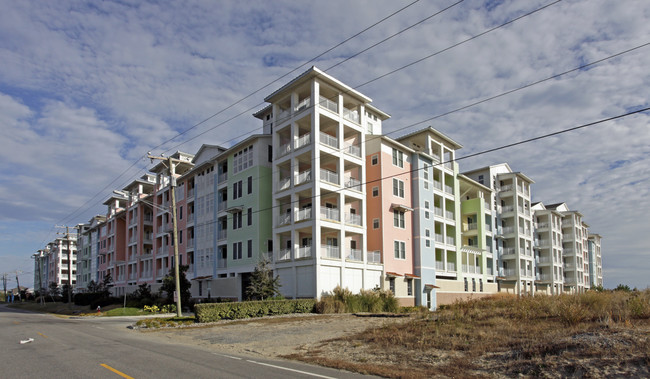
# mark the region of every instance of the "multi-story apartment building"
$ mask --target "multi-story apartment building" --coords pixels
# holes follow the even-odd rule
[[[106,221],[105,216],[97,215],[90,219],[87,223],[77,225],[77,264],[76,283],[75,292],[85,292],[91,281],[97,282],[98,279],[96,275],[97,271],[98,241],[99,226]]]
[[[534,241],[536,272],[537,292],[549,294],[562,294],[564,289],[563,281],[564,273],[563,274],[562,224],[563,214],[553,209],[547,209],[541,201],[533,204],[535,232],[534,233]]]
[[[413,150],[390,138],[384,136],[366,135],[367,214],[366,212],[368,264],[384,264],[380,287],[391,290],[402,305],[416,305],[416,288],[422,279],[420,275],[415,273],[420,265],[416,268],[415,244],[420,240],[413,234],[416,227],[413,223],[413,187],[414,182],[411,175]],[[435,274],[429,276],[429,284],[435,284]]]
[[[565,203],[550,204],[545,208],[556,210],[562,214],[562,243],[564,274],[563,283],[565,292],[577,293],[578,292],[583,292],[590,286],[584,282],[588,277],[589,266],[587,240],[588,236],[587,227],[582,218],[582,214],[577,211],[571,211]],[[587,269],[587,275],[585,275],[585,266]]]
[[[47,289],[48,285],[47,274],[48,261],[47,249],[39,249],[36,253],[31,256],[34,258],[34,287],[35,291],[41,291]]]
[[[519,294],[533,294],[535,290],[535,263],[533,253],[533,223],[531,207],[531,194],[530,187],[534,180],[519,172],[513,172],[507,163],[503,163],[463,173],[479,183],[494,189],[491,201],[496,232],[493,249],[498,253],[498,281],[501,291]]]
[[[356,292],[381,285],[382,266],[375,263],[374,252],[370,260],[367,253],[366,214],[366,192],[365,135],[381,133],[381,122],[389,116],[370,105],[371,99],[313,67],[264,99],[272,105],[256,115],[265,121],[265,127],[272,128],[273,164],[273,218],[275,222],[273,236],[275,271],[280,278],[282,294],[287,297],[319,297],[340,285]]]
[[[591,287],[603,287],[602,265],[601,246],[601,241],[602,237],[598,234],[589,234],[588,239],[589,268],[591,284]]]
[[[38,269],[39,278],[35,283],[41,283],[42,287],[47,289],[52,282],[59,286],[70,283],[73,289],[76,285],[77,255],[76,234],[69,233],[61,237],[57,238],[48,244],[44,250],[39,250],[37,259],[38,263],[34,268]]]

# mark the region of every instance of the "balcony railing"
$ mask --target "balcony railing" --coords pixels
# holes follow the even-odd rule
[[[362,219],[360,215],[350,213],[346,213],[346,223],[349,224],[360,226],[362,225]]]
[[[446,242],[446,244],[451,245],[455,245],[455,238],[450,236],[447,236],[445,240]]]
[[[445,187],[445,192],[449,194],[453,194],[454,192],[453,187],[448,185],[443,186]]]
[[[380,264],[381,262],[381,255],[380,251],[368,251],[367,254],[367,263]]]
[[[290,178],[280,178],[278,186],[278,190],[284,190],[289,188],[290,186]]]
[[[187,196],[188,200],[189,198],[193,198],[195,194],[195,189],[193,188],[189,189],[188,190]]]
[[[227,171],[222,173],[218,174],[218,181],[219,183],[223,183],[223,182],[227,181],[228,175]]]
[[[353,178],[347,178],[345,182],[345,186],[348,190],[349,189],[357,191],[362,192],[361,181],[358,180]]]
[[[291,214],[289,213],[282,213],[284,214],[280,214],[278,220],[278,225],[280,226],[288,224],[291,222]]]
[[[228,202],[226,201],[222,201],[218,203],[218,207],[217,208],[218,212],[226,211]]]
[[[436,216],[443,217],[444,213],[443,209],[442,208],[434,207],[434,213]]]
[[[477,230],[478,226],[477,227],[477,223],[468,223],[467,226],[466,230]]]
[[[311,99],[310,97],[307,97],[297,104],[294,108],[294,112],[298,112],[309,107]]]
[[[505,205],[501,207],[501,211],[502,213],[513,212],[514,210],[514,206],[510,205]]]
[[[320,106],[329,110],[335,113],[338,113],[338,105],[335,101],[330,100],[323,96],[319,96],[319,104]]]
[[[321,257],[323,258],[336,259],[340,259],[340,250],[338,246],[325,245],[321,245]]]
[[[296,221],[298,221],[307,220],[312,218],[312,209],[311,207],[307,207],[307,208],[300,209],[297,213],[296,217]]]
[[[298,185],[311,181],[311,169],[306,170],[301,172],[296,176],[295,185]]]
[[[500,191],[506,192],[507,191],[511,191],[513,188],[513,186],[511,185],[505,185],[500,187]]]
[[[329,146],[333,148],[338,149],[338,138],[335,137],[323,132],[320,132],[320,143]]]
[[[298,248],[296,256],[296,259],[304,258],[308,258],[312,257],[312,246],[303,246]]]
[[[499,268],[499,272],[500,276],[508,277],[512,277],[516,276],[516,270],[511,268],[509,269]]]
[[[441,234],[435,234],[434,237],[435,242],[442,243],[444,242],[444,236]]]
[[[286,155],[290,153],[291,151],[291,143],[288,143],[280,145],[278,150],[277,155],[278,158]]]
[[[514,233],[514,227],[510,226],[505,226],[507,227],[501,227],[500,230],[501,234],[509,234]]]
[[[444,261],[436,261],[435,265],[436,269],[436,270],[440,271],[444,271],[444,266],[445,268]]]
[[[357,111],[356,110],[352,110],[345,108],[343,108],[343,117],[348,120],[349,120],[358,124],[359,122],[359,115]]]
[[[297,150],[311,143],[311,133],[306,133],[298,138],[295,142],[295,149]]]
[[[453,211],[450,211],[446,210],[445,213],[445,218],[452,220],[455,220]]]
[[[358,249],[351,249],[350,248],[349,253],[346,259],[348,260],[357,261],[363,261],[363,257],[362,250]]]
[[[339,183],[339,177],[338,173],[325,169],[321,168],[320,171],[320,180],[326,182],[338,185]]]
[[[502,256],[503,255],[510,255],[515,254],[515,248],[513,247],[505,247],[507,248],[502,248],[500,251]]]
[[[340,221],[340,213],[338,208],[330,208],[323,206],[321,206],[321,219],[325,219],[329,220]]]
[[[472,265],[463,264],[462,267],[464,273],[477,274],[481,274],[481,267]]]
[[[361,157],[361,148],[358,146],[351,144],[347,144],[344,149],[344,152],[350,155]]]
[[[291,249],[283,249],[279,251],[278,252],[276,259],[278,261],[283,261],[290,260],[291,258]]]
[[[456,272],[456,263],[454,262],[447,262],[447,271],[450,272]]]
[[[222,240],[227,238],[227,230],[225,229],[221,230],[220,229],[217,233],[217,238],[218,240]]]
[[[442,190],[442,183],[438,181],[434,180],[433,183],[434,188],[440,190]]]

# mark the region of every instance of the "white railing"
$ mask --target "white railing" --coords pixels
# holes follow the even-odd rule
[[[481,268],[480,266],[476,266],[465,264],[463,264],[462,267],[463,272],[465,273],[469,273],[474,274],[472,273],[481,274]]]
[[[319,104],[320,106],[329,110],[335,113],[338,113],[338,104],[335,102],[324,97],[325,96],[320,96],[319,99]]]
[[[278,158],[286,155],[291,152],[291,143],[281,144],[278,150],[277,155]]]
[[[284,213],[280,215],[278,219],[278,224],[279,226],[283,225],[288,224],[291,222],[291,214],[289,213]]]
[[[340,250],[338,246],[325,245],[321,245],[321,257],[323,258],[336,259],[340,259]]]
[[[493,271],[492,267],[487,267],[486,270],[486,274],[490,276],[493,275]]]
[[[345,182],[345,186],[348,190],[349,189],[361,192],[362,190],[361,185],[361,181],[358,180],[353,178],[347,178]]]
[[[436,270],[443,271],[445,270],[444,265],[444,261],[436,261]]]
[[[359,115],[357,111],[358,110],[351,110],[344,107],[343,110],[343,117],[358,124],[359,122]]]
[[[454,262],[447,262],[447,271],[450,272],[456,272],[456,263]]]
[[[442,243],[444,242],[444,236],[441,234],[435,234],[434,237],[435,242]]]
[[[446,239],[446,244],[451,245],[455,245],[455,238],[450,236],[447,236]]]
[[[325,169],[321,168],[320,171],[320,180],[334,184],[339,184],[339,177],[338,173]]]
[[[448,185],[443,186],[445,187],[445,191],[446,193],[453,194],[454,192],[453,187]]]
[[[290,178],[280,178],[278,186],[278,190],[284,190],[289,188],[290,186]]]
[[[218,240],[222,240],[227,238],[227,230],[224,229],[217,232],[217,238]]]
[[[514,210],[514,206],[510,205],[505,205],[501,207],[501,212],[504,213],[509,212],[513,212]]]
[[[505,185],[500,187],[500,191],[511,191],[513,188],[513,186],[511,185]]]
[[[501,227],[500,230],[501,234],[509,234],[514,232],[514,227],[510,226],[506,226],[508,227]]]
[[[292,259],[291,258],[291,249],[283,249],[279,251],[278,252],[276,261],[283,261]]]
[[[437,162],[441,162],[439,161],[441,160],[439,155],[434,153],[431,153],[430,155],[434,162],[435,160],[436,164]]]
[[[296,177],[295,184],[298,185],[311,181],[311,169],[309,169],[299,173]]]
[[[452,220],[454,220],[454,213],[451,211],[445,211],[445,218]]]
[[[321,210],[320,215],[321,213],[321,219],[325,219],[337,221],[340,221],[340,213],[338,208],[330,208],[323,206],[321,206]]]
[[[323,132],[320,132],[320,143],[329,146],[333,148],[338,149],[338,138],[335,137]]]
[[[219,202],[218,205],[217,210],[218,208],[218,212],[225,211],[227,208],[227,201],[221,201],[223,202]]]
[[[552,263],[553,261],[551,257],[547,256],[538,256],[537,259],[538,263]]]
[[[515,248],[513,247],[506,247],[501,250],[501,255],[508,255],[515,254]]]
[[[434,207],[434,214],[437,216],[443,217],[444,213],[443,209],[442,208]]]
[[[516,276],[516,270],[514,269],[508,269],[500,268],[499,271],[500,275],[506,277],[511,277]]]
[[[367,254],[367,263],[380,264],[381,262],[381,255],[380,251],[368,251]]]
[[[442,190],[442,183],[438,181],[435,181],[434,179],[433,184],[434,188],[439,189],[437,190]]]
[[[477,228],[477,223],[468,223],[467,226],[467,230],[477,230],[478,226]]]
[[[309,97],[307,97],[297,104],[294,108],[294,112],[298,112],[309,107],[311,98]]]
[[[346,223],[349,224],[360,226],[362,225],[362,220],[361,216],[357,214],[347,213],[346,214]]]
[[[539,223],[537,227],[539,229],[545,229],[549,227],[549,224],[545,222],[543,223]]]
[[[310,207],[309,207],[302,209],[298,210],[296,217],[296,221],[298,221],[307,220],[312,218],[312,208]]]
[[[363,257],[362,250],[358,249],[350,249],[347,258],[348,260],[357,261],[363,261]]]
[[[311,140],[311,133],[307,133],[299,137],[295,142],[295,149],[297,150],[306,145],[310,144]]]
[[[226,172],[222,173],[221,172],[218,176],[218,182],[221,183],[225,182],[226,181],[228,177],[228,173]]]
[[[346,144],[344,151],[346,153],[354,156],[361,157],[361,148],[358,146],[351,144]]]
[[[312,257],[312,247],[310,246],[301,246],[303,247],[299,247],[297,251],[296,259],[303,258],[308,258]]]

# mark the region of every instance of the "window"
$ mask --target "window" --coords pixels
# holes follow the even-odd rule
[[[272,162],[273,161],[272,146],[273,145],[268,145],[268,162]]]
[[[464,278],[464,291],[467,292],[468,292],[468,278]]]
[[[242,242],[236,242],[232,244],[233,248],[233,260],[237,260],[242,259]]]
[[[252,245],[253,241],[252,240],[248,240],[247,243],[247,257],[250,258],[252,257],[253,243]]]
[[[180,230],[179,233],[179,244],[182,244],[183,242],[183,230]]]
[[[380,225],[379,218],[375,218],[374,220],[373,218],[373,229],[379,229]]]
[[[393,211],[394,215],[394,227],[405,229],[405,212],[403,211],[395,210]]]
[[[407,296],[413,296],[413,280],[411,279],[407,279]]]
[[[394,255],[396,259],[406,259],[405,254],[405,242],[399,241],[394,241]]]
[[[247,194],[252,194],[253,184],[253,180],[252,176],[249,176],[247,179]]]
[[[379,194],[379,190],[378,186],[376,186],[372,188],[372,195],[373,197],[377,197]]]
[[[401,180],[394,178],[393,179],[393,195],[402,198],[404,198],[404,182]]]
[[[233,174],[253,166],[253,145],[251,145],[239,151],[233,155]]]
[[[389,288],[392,293],[395,294],[395,278],[391,278],[393,277],[389,278]]]
[[[393,165],[403,168],[404,167],[403,156],[403,152],[396,150],[398,149],[393,148],[392,151],[392,155]]]
[[[478,181],[480,184],[484,184],[484,177],[483,175],[479,175],[478,177]]]
[[[180,220],[184,219],[183,218],[183,206],[180,206],[179,217]]]
[[[233,219],[232,217],[233,225],[232,224],[233,231],[242,227],[242,211],[233,213]]]
[[[373,155],[371,158],[371,164],[373,165],[377,165],[378,163],[378,155]]]
[[[252,225],[252,208],[248,208],[247,211],[247,225],[250,226]]]
[[[241,197],[242,197],[242,182],[240,179],[240,181],[233,183],[233,200],[237,199]]]
[[[472,292],[476,292],[476,279],[474,278],[472,278]]]

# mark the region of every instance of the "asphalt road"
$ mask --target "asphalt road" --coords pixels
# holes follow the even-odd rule
[[[0,304],[0,340],[3,346],[0,362],[0,378],[154,378],[315,378],[357,378],[363,376],[342,371],[283,360],[272,360],[204,351],[198,348],[150,340],[147,335],[127,328],[136,321],[138,317],[67,318],[12,309]],[[34,341],[20,343],[30,339]]]

